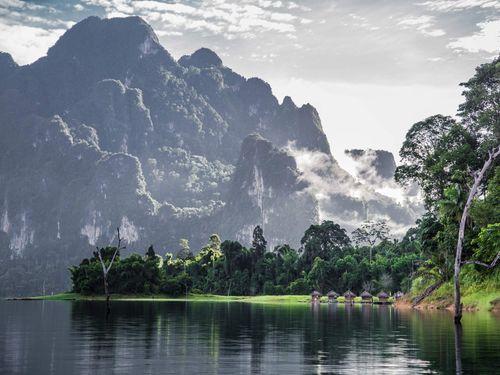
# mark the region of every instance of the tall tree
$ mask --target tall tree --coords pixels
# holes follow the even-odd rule
[[[302,258],[306,265],[310,267],[315,258],[319,257],[326,260],[330,255],[334,255],[334,253],[341,253],[343,249],[349,246],[351,242],[345,230],[337,224],[330,221],[324,221],[318,225],[311,225],[306,231],[301,240],[303,251]]]
[[[186,239],[180,239],[179,244],[180,248],[181,248],[178,253],[178,257],[185,260],[186,259],[191,258],[193,255],[190,249],[189,241]]]
[[[253,248],[257,259],[259,259],[263,257],[266,251],[267,242],[264,237],[262,228],[260,226],[256,226],[254,229],[253,234],[252,248]]]
[[[484,64],[478,67],[474,76],[468,81],[461,84],[465,89],[463,93],[466,100],[459,108],[459,113],[465,126],[476,134],[483,154],[487,152],[488,156],[481,168],[472,174],[473,179],[461,217],[459,226],[454,269],[454,296],[455,322],[460,323],[462,315],[462,308],[460,292],[460,271],[463,263],[462,258],[466,225],[470,208],[476,195],[480,192],[482,183],[490,167],[494,164],[495,160],[500,154],[500,55],[492,63]],[[491,268],[495,266],[500,256],[500,250],[491,264],[475,261],[467,261]]]
[[[102,268],[104,288],[106,299],[106,307],[108,315],[110,311],[110,296],[108,278],[109,271],[110,271],[117,256],[119,256],[120,251],[127,247],[121,245],[120,229],[118,226],[117,231],[117,246],[113,248],[106,248],[111,250],[112,254],[111,258],[108,260],[105,256],[106,252],[104,248],[99,249],[98,246],[96,252],[93,253],[99,260]]]
[[[376,243],[380,241],[384,241],[388,239],[389,229],[385,220],[379,220],[377,221],[369,221],[362,224],[360,228],[358,228],[352,232],[352,234],[354,241],[357,245],[368,245],[369,249],[369,259],[371,263],[372,257],[373,248]]]
[[[481,170],[474,174],[474,182],[469,192],[466,203],[464,207],[460,222],[456,251],[454,270],[454,309],[455,313],[454,318],[456,323],[460,323],[462,315],[462,308],[460,292],[460,273],[463,262],[462,261],[462,253],[464,242],[465,228],[471,205],[479,190],[480,185],[486,173],[500,153],[500,146],[490,151],[488,159],[485,162]],[[494,267],[500,258],[500,251],[499,251],[493,262],[489,265],[476,261],[470,261],[467,263],[472,263],[484,265],[488,268]]]

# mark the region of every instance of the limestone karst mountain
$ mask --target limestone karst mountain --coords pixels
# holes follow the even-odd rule
[[[7,53],[0,53],[0,242],[0,294],[38,293],[43,285],[47,292],[64,289],[68,284],[67,267],[90,253],[94,246],[106,244],[113,240],[116,227],[120,226],[129,251],[140,251],[152,242],[160,253],[177,252],[179,238],[187,238],[196,250],[214,231],[249,244],[252,227],[262,224],[270,244],[286,242],[298,247],[301,235],[308,225],[320,219],[322,201],[311,191],[314,182],[307,179],[307,172],[296,159],[297,152],[323,155],[332,166],[324,174],[331,180],[350,179],[334,160],[317,112],[309,103],[298,108],[288,96],[280,104],[268,83],[258,78],[246,78],[234,72],[211,50],[203,48],[176,61],[160,43],[152,28],[139,17],[104,19],[89,17],[70,28],[42,58],[30,65],[18,66]],[[394,201],[373,194],[372,204],[392,219],[408,225],[414,218]],[[345,190],[328,194],[330,204],[346,211],[363,204]],[[362,214],[352,218],[362,220]]]

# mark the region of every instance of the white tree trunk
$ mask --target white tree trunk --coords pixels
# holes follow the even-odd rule
[[[482,180],[495,159],[500,153],[500,147],[489,152],[489,157],[485,162],[481,170],[474,175],[474,183],[470,190],[462,215],[459,228],[454,269],[454,310],[455,314],[454,317],[455,323],[460,323],[462,315],[462,307],[460,293],[460,282],[459,277],[462,264],[462,254],[465,230],[465,228],[468,216],[469,210],[474,199],[478,192],[479,187]]]

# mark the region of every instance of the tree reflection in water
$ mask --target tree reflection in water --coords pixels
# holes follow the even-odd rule
[[[455,326],[448,311],[433,311],[397,310],[390,306],[350,304],[280,305],[234,303],[176,302],[132,302],[114,301],[112,307],[112,314],[106,319],[104,302],[60,302],[0,303],[0,366],[7,373],[68,374],[109,373],[156,373],[160,374],[207,373],[341,373],[413,373],[432,372],[461,374],[490,372],[495,368],[500,350],[500,320],[489,314],[464,314],[463,326]]]

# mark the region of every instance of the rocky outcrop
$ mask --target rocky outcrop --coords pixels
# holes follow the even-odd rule
[[[270,241],[269,245],[271,249],[276,245],[286,243],[297,246],[303,233],[303,229],[318,221],[318,211],[317,202],[306,190],[308,186],[306,182],[302,180],[294,158],[285,151],[277,148],[269,141],[258,134],[253,134],[246,137],[243,142],[240,155],[231,183],[231,187],[226,201],[227,205],[223,213],[223,233],[229,238],[235,238],[245,244],[250,244],[254,227],[260,224]]]

